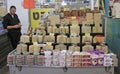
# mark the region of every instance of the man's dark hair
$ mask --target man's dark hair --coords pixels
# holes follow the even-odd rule
[[[15,9],[17,8],[15,6],[11,6],[10,9],[14,8]]]

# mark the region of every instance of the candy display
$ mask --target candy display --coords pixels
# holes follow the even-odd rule
[[[10,65],[27,65],[31,66],[35,65],[47,67],[66,67],[64,66],[69,67],[86,67],[97,66],[95,67],[100,66],[117,66],[118,63],[117,62],[118,60],[116,55],[112,53],[106,54],[102,51],[100,50],[90,50],[87,52],[72,51],[70,50],[60,50],[62,51],[58,50],[46,50],[45,52],[44,50],[44,55],[36,54],[35,55],[33,54],[34,55],[28,54],[29,55],[15,54],[9,54],[7,58],[7,63]]]

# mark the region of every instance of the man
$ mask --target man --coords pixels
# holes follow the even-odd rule
[[[16,9],[16,7],[15,6],[11,6],[10,8],[10,12],[4,16],[3,20],[2,24],[3,22],[3,26],[8,32],[8,37],[10,40],[12,44],[14,50],[15,48],[16,50],[17,45],[20,40],[21,32],[21,28],[20,21],[17,15],[16,13],[15,15]]]

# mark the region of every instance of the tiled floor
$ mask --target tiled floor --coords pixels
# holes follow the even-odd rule
[[[4,67],[0,69],[0,74],[9,74],[9,70],[7,66],[4,66]]]

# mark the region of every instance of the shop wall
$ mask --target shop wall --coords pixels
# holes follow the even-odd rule
[[[106,32],[106,37],[107,43],[110,49],[116,54],[117,54],[117,56],[119,60],[118,65],[119,65],[118,69],[119,73],[120,74],[120,19],[108,18],[107,19],[107,25],[106,23],[107,27]]]
[[[29,10],[28,9],[24,9],[23,6],[23,0],[7,0],[7,10],[9,13],[9,9],[11,5],[12,5],[16,6],[17,10],[16,14],[17,12],[19,19],[20,17],[21,24],[23,25],[22,28],[22,33],[26,33],[29,25],[30,24],[29,21]]]

